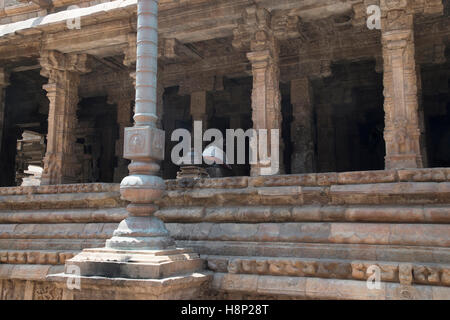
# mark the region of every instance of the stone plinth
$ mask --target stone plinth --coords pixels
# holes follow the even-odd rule
[[[115,278],[93,277],[81,277],[81,290],[69,290],[66,286],[66,282],[73,276],[62,274],[58,274],[47,277],[48,283],[53,283],[55,287],[62,291],[62,295],[61,299],[66,300],[165,300],[190,300],[194,298],[201,297],[207,287],[212,275],[208,274],[192,273],[193,274],[182,276],[176,276],[163,279],[131,279]]]
[[[74,265],[80,268],[81,276],[102,276],[112,278],[154,279],[160,279],[174,276],[178,274],[186,274],[200,271],[203,267],[204,261],[200,259],[199,255],[189,250],[183,249],[151,250],[145,250],[133,252],[103,248],[104,249],[85,249],[82,253],[67,261],[65,267],[68,274]]]
[[[65,273],[46,276],[46,281],[53,282],[56,287],[62,288],[63,294],[62,299],[144,299],[148,300],[161,299],[193,299],[198,298],[208,289],[211,278],[210,273],[200,272],[204,267],[204,261],[195,253],[188,249],[144,250],[140,251],[118,250],[104,248],[100,249],[86,249],[80,254],[65,263]],[[79,281],[80,289],[69,289],[66,283],[73,283]],[[79,270],[80,274],[72,274],[73,270]]]

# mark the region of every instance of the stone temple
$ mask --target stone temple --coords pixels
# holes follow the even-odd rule
[[[113,1],[55,0],[0,0],[0,299],[450,299],[450,0],[117,0]],[[203,130],[215,128],[224,134],[227,129],[267,129],[268,133],[279,132],[279,171],[263,175],[264,162],[229,165],[225,174],[213,174],[200,164],[181,168],[170,159],[176,142],[170,138],[175,129],[194,131],[194,121],[202,121]]]

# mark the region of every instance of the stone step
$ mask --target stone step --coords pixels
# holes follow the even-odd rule
[[[19,264],[0,264],[0,279],[17,280],[39,280],[44,281],[47,275],[63,272],[65,266],[61,265],[53,265]]]
[[[426,169],[407,169],[389,170],[330,173],[294,174],[285,175],[246,177],[213,178],[193,180],[189,181],[171,180],[166,181],[167,189],[172,190],[201,189],[240,189],[250,187],[269,187],[292,186],[324,186],[354,184],[372,184],[402,182],[450,182],[450,168],[428,168]]]
[[[208,207],[217,206],[257,206],[266,205],[270,206],[277,205],[310,205],[314,204],[345,205],[376,205],[387,204],[391,205],[410,204],[448,204],[450,200],[450,182],[396,182],[392,183],[366,184],[319,186],[286,186],[252,187],[229,189],[209,188],[168,190],[163,198],[157,202],[160,207],[165,208],[175,206],[204,206]]]
[[[89,248],[104,247],[106,239],[0,239],[0,249],[7,250],[76,250],[80,251],[85,248]]]
[[[118,223],[55,223],[51,224],[0,224],[0,239],[109,239],[112,235],[113,231],[117,228]]]
[[[191,223],[196,222],[214,222],[243,223],[274,222],[360,222],[425,223],[450,223],[450,205],[375,205],[371,206],[347,205],[338,206],[320,205],[307,205],[303,206],[240,206],[202,207],[198,206],[192,207],[167,207],[161,209],[155,214],[165,222]]]
[[[97,209],[93,208],[81,209],[60,209],[22,210],[4,210],[0,211],[0,224],[18,224],[47,223],[106,223],[119,222],[126,218],[128,214],[125,208],[119,207],[117,208],[101,208]]]
[[[212,283],[212,289],[226,295],[225,297],[229,299],[239,299],[265,296],[270,297],[306,299],[334,299],[383,300],[395,299],[442,300],[440,299],[448,300],[450,296],[450,288],[441,286],[427,286],[421,285],[407,286],[397,283],[382,282],[379,289],[369,289],[365,281],[338,279],[333,279],[298,277],[287,277],[239,274],[215,273]],[[217,298],[221,298],[220,294]]]
[[[110,208],[125,207],[125,202],[120,199],[119,184],[75,184],[73,185],[37,186],[24,187],[0,188],[0,210],[28,210],[55,209],[94,208]]]
[[[165,226],[175,240],[229,241],[268,242],[323,243],[390,245],[425,246],[450,247],[450,225],[444,224],[399,224],[377,223],[342,223],[336,222],[300,223],[203,223],[170,223]]]

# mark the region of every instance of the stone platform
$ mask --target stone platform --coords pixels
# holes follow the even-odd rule
[[[240,177],[177,182],[168,180],[166,194],[158,203],[161,209],[155,215],[163,220],[179,248],[189,248],[200,254],[213,278],[208,288],[202,290],[202,298],[246,299],[253,298],[338,299],[450,299],[450,169],[419,169],[256,177]],[[64,270],[64,263],[85,248],[103,247],[126,214],[125,203],[120,198],[117,185],[95,186],[75,186],[35,187],[31,189],[0,188],[0,290],[2,299],[82,299],[84,292],[66,290],[60,275]],[[165,283],[160,280],[101,279],[96,285],[92,279],[82,279],[82,287],[95,289],[98,284],[102,288],[99,299],[122,298],[135,286],[141,298],[151,298],[149,283]],[[380,290],[367,290],[368,268],[373,265],[380,267],[382,285]],[[113,287],[117,285],[124,292],[115,294]]]

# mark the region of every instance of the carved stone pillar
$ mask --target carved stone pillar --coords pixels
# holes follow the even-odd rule
[[[95,291],[101,284],[111,287],[111,278],[118,283],[129,281],[123,279],[146,279],[141,285],[150,289],[150,298],[172,297],[168,292],[177,291],[177,297],[182,296],[187,299],[199,294],[199,290],[209,276],[196,273],[203,269],[203,262],[198,255],[189,250],[176,248],[174,242],[162,221],[153,214],[158,208],[154,201],[161,198],[165,189],[165,183],[158,175],[160,168],[157,160],[163,160],[165,136],[163,131],[157,128],[157,47],[158,41],[157,22],[158,0],[138,0],[136,87],[136,103],[134,119],[135,123],[134,127],[125,129],[124,156],[132,161],[129,167],[130,175],[123,179],[120,189],[123,199],[131,201],[127,208],[129,216],[119,224],[111,239],[107,240],[105,248],[87,249],[66,263],[66,268],[75,266],[79,268],[82,277],[101,276],[90,280],[96,282]],[[133,286],[134,281],[122,284],[118,290]],[[160,281],[169,277],[170,281]]]
[[[324,104],[320,103],[316,105],[317,123],[317,136],[318,170],[320,172],[335,172],[337,167],[336,166],[336,152],[335,125],[334,121],[332,105],[328,103]]]
[[[384,65],[384,95],[385,127],[384,136],[386,144],[386,152],[385,163],[386,169],[399,168],[423,168],[423,158],[421,142],[421,133],[419,111],[417,76],[415,54],[413,16],[412,8],[404,1],[381,0],[381,6],[383,14],[382,23],[382,42]]]
[[[291,81],[291,103],[293,107],[293,120],[291,126],[291,137],[293,149],[291,159],[291,169],[292,173],[311,173],[315,171],[315,160],[314,137],[314,129],[313,108],[312,95],[309,78],[305,77],[304,78]]]
[[[164,132],[157,128],[157,92],[158,40],[157,23],[158,1],[154,0],[139,0],[138,7],[137,43],[135,112],[134,117],[135,127],[125,129],[124,146],[124,157],[131,160],[129,167],[130,175],[124,178],[121,184],[121,193],[123,198],[131,202],[128,206],[129,217],[121,222],[112,239],[107,240],[106,247],[114,249],[162,249],[172,246],[174,242],[160,219],[156,218],[153,214],[158,208],[153,202],[162,196],[165,188],[165,182],[158,176],[160,168],[158,161],[164,160],[164,145],[165,139]]]
[[[65,54],[55,51],[43,51],[41,54],[40,63],[42,68],[41,73],[43,76],[48,78],[48,83],[42,87],[47,91],[47,96],[50,102],[49,107],[47,145],[47,149],[44,161],[44,169],[42,176],[41,184],[45,185],[73,183],[79,182],[81,170],[80,163],[76,156],[74,148],[75,141],[74,130],[77,124],[76,111],[79,100],[78,93],[78,87],[80,79],[80,74],[90,71],[87,65],[87,55],[84,54],[80,55]]]
[[[279,136],[279,168],[278,172],[272,172],[272,174],[282,173],[284,170],[282,164],[283,147],[281,131],[282,114],[281,113],[281,95],[279,85],[280,76],[279,61],[279,47],[278,42],[273,33],[270,23],[270,13],[264,9],[256,9],[255,13],[257,24],[255,32],[252,35],[250,43],[250,51],[247,56],[252,66],[253,80],[252,103],[252,112],[253,128],[257,130],[262,129],[267,129],[267,144],[268,148],[267,153],[269,158],[272,158],[271,153],[271,138],[272,130],[278,130]],[[251,165],[251,176],[262,175],[262,168],[270,166],[261,162],[258,154],[258,164]],[[262,143],[260,137],[258,143]]]
[[[3,138],[4,123],[5,107],[5,89],[9,84],[9,76],[4,69],[0,69],[0,153],[1,151],[2,144]]]
[[[115,148],[115,155],[117,158],[117,165],[114,170],[114,182],[117,183],[122,181],[122,179],[128,175],[128,169],[129,161],[123,157],[124,141],[124,132],[125,128],[132,125],[131,117],[132,113],[132,101],[134,97],[133,90],[128,90],[120,88],[116,88],[108,94],[108,103],[117,105],[117,124],[119,128],[119,136],[116,141]]]
[[[207,92],[205,91],[196,91],[191,93],[190,112],[192,117],[192,121],[202,121],[203,130],[208,128],[208,117],[206,108],[207,106]]]

